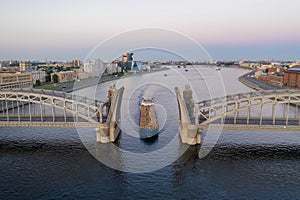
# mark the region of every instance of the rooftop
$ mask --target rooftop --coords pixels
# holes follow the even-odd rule
[[[73,71],[62,71],[58,72],[54,72],[54,74],[61,74],[74,73]]]
[[[289,71],[300,72],[300,68],[291,68],[289,69],[287,70]]]

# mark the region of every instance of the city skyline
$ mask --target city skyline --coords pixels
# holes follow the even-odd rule
[[[152,27],[176,31],[190,37],[205,48],[213,59],[218,60],[299,60],[300,50],[300,29],[298,25],[299,16],[297,9],[300,5],[299,1],[293,0],[288,3],[280,0],[276,1],[242,1],[232,0],[224,2],[216,0],[207,2],[199,1],[155,1],[147,2],[134,0],[128,1],[96,1],[92,0],[86,1],[63,1],[51,0],[35,1],[31,0],[25,1],[11,0],[13,1],[1,1],[1,14],[0,23],[2,27],[0,55],[1,60],[13,59],[22,60],[61,60],[84,59],[93,48],[100,43],[115,35],[133,30]],[[180,47],[181,45],[174,42],[174,46]]]

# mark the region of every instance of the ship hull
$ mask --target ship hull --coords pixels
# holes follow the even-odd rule
[[[155,107],[154,105],[153,100],[154,99],[150,100],[143,99],[140,106],[140,138],[144,139],[153,137],[157,135],[159,130],[158,129],[158,123],[156,115]]]
[[[140,132],[140,138],[144,139],[149,138],[151,138],[157,136],[159,131],[158,128],[140,128],[139,134]]]

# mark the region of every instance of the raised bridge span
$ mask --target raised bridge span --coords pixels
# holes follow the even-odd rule
[[[0,126],[35,126],[58,127],[71,127],[94,128],[96,129],[97,141],[104,143],[114,141],[120,131],[117,127],[117,123],[120,123],[120,109],[124,88],[116,89],[114,85],[111,85],[108,92],[108,102],[103,102],[67,93],[49,90],[24,89],[14,90],[0,90]]]
[[[183,96],[178,88],[175,88],[179,109],[179,127],[181,139],[183,143],[192,144],[201,144],[201,132],[204,130],[214,129],[225,130],[269,130],[300,131],[300,112],[299,108],[300,104],[300,90],[270,90],[254,92],[243,93],[225,96],[226,97],[216,98],[199,102],[194,102],[192,98],[192,92],[188,84],[183,92]]]

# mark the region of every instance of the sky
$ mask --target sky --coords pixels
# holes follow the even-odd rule
[[[0,60],[10,59],[23,60],[58,60],[85,59],[96,46],[125,32],[152,27],[175,32],[181,34],[200,45],[208,52],[212,59],[219,60],[300,60],[300,14],[298,10],[300,6],[300,0],[204,0],[122,0],[13,0],[0,0]],[[180,47],[184,44],[179,41],[169,39],[166,43],[171,41],[174,46]],[[107,46],[104,48],[116,48]],[[190,47],[185,44],[186,49]]]

